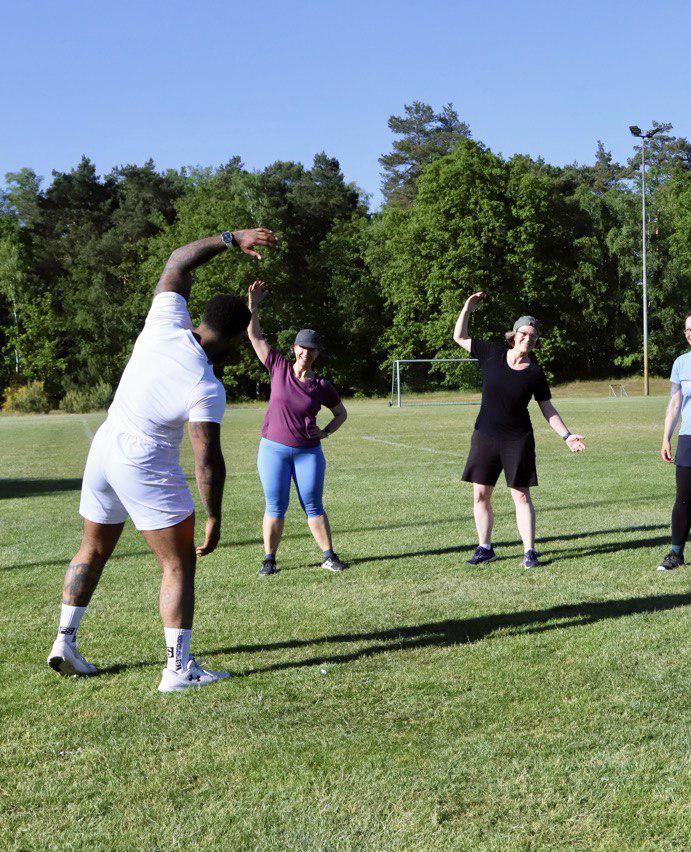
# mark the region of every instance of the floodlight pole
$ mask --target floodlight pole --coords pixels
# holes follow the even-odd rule
[[[630,132],[636,137],[641,138],[641,166],[642,188],[642,290],[643,312],[643,361],[644,381],[643,393],[645,397],[649,395],[648,346],[648,310],[647,287],[647,250],[645,172],[645,142],[662,129],[661,127],[653,128],[644,134],[638,126],[630,126]]]
[[[646,250],[647,246],[646,223],[646,208],[645,204],[646,200],[645,183],[645,144],[646,136],[642,136],[641,141],[641,151],[642,155],[641,162],[642,188],[642,288],[643,310],[643,368],[644,372],[643,381],[643,396],[649,396],[648,356],[648,311],[647,288],[647,273]]]

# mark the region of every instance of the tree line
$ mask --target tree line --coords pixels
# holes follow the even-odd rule
[[[591,164],[557,167],[525,155],[504,158],[476,139],[450,103],[437,112],[429,105],[416,101],[388,121],[394,137],[392,150],[379,157],[385,201],[380,211],[370,212],[367,195],[345,177],[337,160],[319,152],[310,166],[280,160],[259,171],[248,171],[237,156],[220,167],[158,171],[153,162],[119,167],[102,176],[86,156],[69,172],[54,171],[47,184],[28,167],[6,175],[6,189],[0,193],[0,391],[39,380],[51,405],[96,386],[113,390],[140,330],[160,271],[174,247],[227,228],[262,224],[279,234],[280,244],[259,266],[239,254],[230,262],[219,260],[198,270],[189,307],[194,320],[208,296],[220,291],[244,294],[254,276],[268,281],[273,295],[262,306],[262,324],[271,343],[286,352],[298,327],[316,327],[328,342],[321,369],[344,393],[371,395],[386,390],[392,358],[458,356],[450,336],[456,316],[468,294],[483,289],[488,295],[485,309],[473,317],[473,335],[499,338],[519,314],[533,314],[543,321],[539,359],[553,380],[627,375],[641,371],[641,301],[640,154],[620,165],[599,141]],[[652,373],[666,373],[681,346],[680,317],[691,308],[691,143],[672,134],[670,124],[654,124],[661,128],[647,149],[647,176],[650,361]],[[247,346],[238,346],[238,358],[222,375],[231,400],[265,393],[266,376]],[[455,381],[440,368],[439,383]]]

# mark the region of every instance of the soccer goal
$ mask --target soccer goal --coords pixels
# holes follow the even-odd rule
[[[481,376],[477,359],[469,358],[438,358],[436,359],[395,359],[392,364],[391,394],[388,405],[398,407],[417,405],[478,405],[480,401]]]

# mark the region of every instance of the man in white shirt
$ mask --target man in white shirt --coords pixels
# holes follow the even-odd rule
[[[93,675],[97,671],[77,650],[75,632],[129,515],[156,557],[163,572],[159,604],[165,634],[167,661],[158,689],[164,693],[211,684],[229,674],[202,669],[189,651],[194,605],[195,558],[213,552],[220,538],[225,465],[220,443],[220,425],[226,405],[225,390],[214,374],[231,355],[234,344],[243,336],[250,319],[249,308],[237,297],[222,293],[207,301],[201,324],[194,330],[187,308],[194,269],[232,246],[260,259],[253,247],[276,245],[274,234],[264,228],[228,232],[192,243],[173,251],[159,280],[147,319],[124,371],[107,418],[94,437],[85,466],[79,512],[84,517],[82,542],[65,575],[59,631],[47,663],[62,675]],[[194,455],[197,486],[207,516],[203,544],[194,548],[194,504],[179,462],[179,447],[186,421]]]

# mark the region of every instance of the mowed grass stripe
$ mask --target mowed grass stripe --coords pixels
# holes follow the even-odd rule
[[[653,570],[667,543],[674,470],[656,459],[665,398],[644,400],[557,400],[569,427],[587,435],[588,452],[572,457],[533,411],[538,450],[538,537],[546,565],[533,572],[522,571],[512,506],[501,481],[495,499],[498,561],[484,570],[463,565],[474,543],[470,487],[459,480],[477,408],[469,407],[390,409],[384,404],[352,402],[344,430],[327,441],[327,503],[339,552],[352,563],[349,572],[333,577],[315,567],[320,559],[293,494],[276,577],[257,578],[262,500],[255,462],[262,409],[230,409],[222,434],[229,468],[222,547],[199,564],[195,647],[212,666],[231,670],[231,681],[193,695],[160,697],[155,690],[164,657],[157,615],[158,570],[140,538],[129,524],[80,630],[80,645],[105,673],[89,681],[61,681],[43,663],[53,638],[63,571],[79,540],[78,487],[88,445],[79,417],[0,418],[4,448],[0,462],[0,558],[6,638],[3,665],[1,848],[226,849],[369,849],[687,848],[689,839],[688,719],[689,715],[688,571],[662,575]],[[362,440],[364,435],[456,454],[449,457]],[[192,478],[191,455],[185,441],[181,463]],[[94,432],[103,415],[86,415]]]

